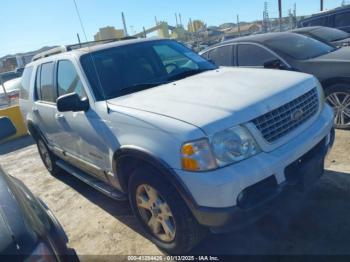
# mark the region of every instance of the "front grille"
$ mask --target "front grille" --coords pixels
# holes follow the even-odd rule
[[[257,128],[261,133],[265,140],[271,143],[277,140],[287,134],[301,125],[317,113],[319,106],[319,101],[316,87],[303,95],[288,103],[261,116],[253,120],[253,122]]]

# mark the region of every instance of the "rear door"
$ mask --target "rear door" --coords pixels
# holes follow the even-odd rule
[[[55,131],[57,128],[56,122],[54,116],[56,108],[56,101],[57,97],[55,88],[54,87],[54,62],[47,62],[49,63],[44,63],[39,66],[36,73],[35,88],[35,101],[32,109],[33,113],[34,121],[50,144],[53,144],[54,140]]]

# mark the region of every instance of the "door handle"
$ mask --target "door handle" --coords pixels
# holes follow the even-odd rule
[[[39,113],[39,112],[38,108],[34,107],[33,109],[32,107],[32,111],[35,113]]]
[[[64,117],[64,115],[62,114],[55,114],[55,118],[58,119],[63,119]]]

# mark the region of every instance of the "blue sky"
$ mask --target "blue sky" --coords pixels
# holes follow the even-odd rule
[[[241,21],[250,21],[261,18],[265,0],[169,0],[76,0],[82,17],[88,40],[93,40],[93,35],[97,32],[98,28],[109,25],[122,29],[121,12],[125,13],[128,32],[141,31],[143,26],[150,27],[155,24],[154,19],[156,15],[158,20],[166,20],[171,24],[175,24],[175,13],[181,13],[183,23],[187,23],[190,18],[203,20],[209,25],[217,25],[227,22],[235,22],[236,14],[240,15]],[[45,45],[76,43],[76,33],[80,34],[81,38],[85,41],[74,7],[74,0],[1,0],[0,11],[1,22],[0,29],[0,56],[37,49]],[[293,8],[295,2],[297,5],[297,15],[313,14],[319,10],[320,0],[283,0],[283,15],[287,14],[289,8]],[[278,17],[277,0],[268,0],[270,17]],[[341,4],[342,0],[324,0],[325,9],[331,9]]]

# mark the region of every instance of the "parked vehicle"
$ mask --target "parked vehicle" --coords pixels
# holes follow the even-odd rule
[[[325,43],[333,45],[339,48],[340,47],[350,46],[350,34],[344,31],[337,29],[326,27],[318,26],[314,26],[312,27],[307,27],[295,29],[290,32],[301,34],[315,39]]]
[[[0,84],[7,81],[11,80],[15,78],[21,77],[21,72],[13,71],[8,71],[10,72],[6,72],[0,73]]]
[[[35,197],[23,183],[17,179],[5,173],[0,166],[0,257],[2,261],[76,261],[78,260],[75,254],[67,248],[66,244],[68,241],[67,237],[58,221],[53,214],[41,199]],[[10,119],[1,116],[0,121],[0,141],[16,133],[16,130]]]
[[[349,69],[350,63],[350,48],[336,48],[312,38],[297,34],[291,33],[269,33],[239,38],[218,44],[200,53],[204,57],[211,60],[220,66],[233,66],[246,67],[269,68],[298,71],[311,74],[317,77],[324,89],[328,103],[332,106],[335,112],[334,124],[336,128],[350,129],[350,73]]]
[[[13,105],[18,104],[19,94],[21,82],[21,78],[15,78],[4,83],[1,85],[0,83],[0,108],[5,106],[9,106]]]
[[[350,33],[350,5],[338,8],[312,15],[312,16],[305,19],[299,21],[298,23],[298,27],[321,26],[336,28],[347,32]]]
[[[333,141],[332,123],[333,113],[330,107],[324,104],[323,91],[317,79],[310,75],[287,71],[227,68],[218,68],[183,45],[171,40],[139,39],[122,41],[76,49],[71,46],[63,47],[61,53],[57,54],[57,50],[38,56],[25,68],[22,84],[25,92],[20,99],[21,108],[30,133],[37,142],[40,154],[48,170],[56,176],[63,169],[100,191],[117,200],[129,200],[133,211],[149,239],[169,254],[184,254],[196,245],[205,235],[208,228],[216,233],[254,221],[266,213],[287,185],[307,186],[313,184],[323,173],[324,158]]]

